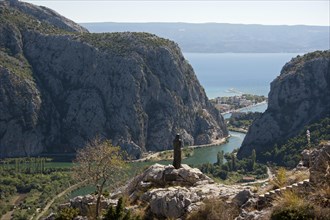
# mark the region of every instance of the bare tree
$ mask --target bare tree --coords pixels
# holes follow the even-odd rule
[[[105,187],[109,185],[114,186],[124,179],[126,166],[125,162],[123,158],[123,152],[119,149],[121,147],[113,146],[109,140],[102,141],[98,137],[90,142],[83,148],[77,151],[76,159],[74,163],[73,171],[74,177],[80,180],[87,180],[91,184],[95,186],[97,190],[96,219],[99,217],[100,209],[100,204],[101,196]]]

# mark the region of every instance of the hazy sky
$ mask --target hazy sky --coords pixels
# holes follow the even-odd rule
[[[130,1],[123,0],[119,1],[105,0],[101,1],[93,0],[32,0],[26,1],[37,5],[42,5],[50,8],[71,19],[76,22],[175,22],[180,22],[203,23],[207,22],[251,24],[292,25],[302,24],[309,25],[317,25],[330,26],[330,0],[307,0],[303,1],[293,0],[278,0],[274,1],[266,0],[249,1],[247,0],[239,1],[235,0],[227,1],[193,1],[179,0],[165,1],[161,0],[145,1],[140,0]]]

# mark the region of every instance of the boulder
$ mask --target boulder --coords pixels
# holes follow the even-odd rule
[[[83,216],[93,216],[93,212],[94,214],[95,212],[97,197],[96,195],[87,195],[83,196],[78,196],[71,199],[68,207],[76,208],[79,210],[79,214]],[[106,199],[104,196],[101,196],[101,200],[100,207],[101,209],[105,209],[109,207],[111,205],[115,205],[117,204],[117,200]]]
[[[157,216],[171,218],[178,218],[182,216],[186,213],[189,206],[190,205],[198,200],[198,197],[190,193],[190,191],[183,188],[175,188],[171,187],[164,190],[158,189],[152,190],[145,195],[145,199],[147,196],[149,199],[148,201],[150,205],[150,209],[153,214]]]
[[[234,197],[233,202],[239,206],[239,207],[246,203],[249,199],[250,198],[254,195],[252,193],[249,189],[245,189],[241,191]]]
[[[171,186],[169,185],[176,186],[178,185],[183,186],[196,186],[196,185],[213,183],[214,181],[210,178],[202,173],[198,168],[192,168],[185,164],[182,164],[181,168],[175,169],[173,165],[161,165],[156,163],[150,167],[141,174],[131,180],[125,187],[125,192],[134,197],[134,193],[138,191],[144,192],[151,188],[160,187]]]
[[[176,169],[171,165],[166,165],[154,164],[134,179],[123,188],[118,190],[129,194],[131,199],[149,204],[151,215],[160,218],[180,218],[185,216],[191,211],[199,209],[203,204],[203,200],[213,198],[230,201],[240,192],[240,201],[245,200],[245,197],[249,196],[248,191],[243,191],[248,188],[238,185],[229,185],[217,184],[211,179],[205,175],[197,168],[192,168],[185,164],[182,165],[180,169]],[[112,196],[117,199],[120,195],[120,193],[114,193]]]
[[[329,186],[330,180],[330,141],[328,141],[328,142],[322,145],[320,150],[318,150],[318,153],[315,159],[312,163],[313,163],[310,169],[310,183],[314,185],[328,184]]]
[[[302,162],[303,166],[308,167],[310,167],[309,162],[310,161],[315,161],[315,160],[319,153],[318,149],[312,148],[314,149],[304,149],[301,154],[302,156]]]

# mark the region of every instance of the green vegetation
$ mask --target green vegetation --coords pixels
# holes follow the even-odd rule
[[[95,220],[100,216],[100,207],[101,197],[103,193],[106,186],[111,184],[114,187],[120,182],[118,178],[119,177],[123,179],[126,175],[125,171],[127,167],[124,160],[124,155],[121,151],[120,147],[113,146],[109,140],[102,141],[100,138],[96,138],[88,143],[85,147],[77,151],[77,154],[74,167],[73,168],[73,174],[74,178],[83,181],[87,180],[89,184],[91,184],[96,187],[97,191],[97,200],[95,210]]]
[[[268,98],[263,95],[259,96],[261,95],[245,94],[243,94],[242,97],[245,98],[245,99],[253,102],[253,104],[255,104],[268,100],[266,99]]]
[[[240,113],[236,113],[231,116],[228,121],[227,126],[229,130],[237,131],[241,131],[241,129],[245,130],[247,131],[249,127],[252,123],[255,120],[260,117],[262,113],[258,112],[247,112],[249,113],[242,112],[238,112]]]
[[[46,203],[57,194],[75,183],[72,179],[69,172],[63,168],[46,168],[47,161],[46,158],[13,158],[2,161],[2,165],[0,165],[0,216],[4,215],[7,211],[12,210],[16,207],[13,214],[15,219],[27,219],[33,215],[36,211],[36,209],[45,207]]]
[[[23,57],[25,56],[19,54],[14,57],[8,55],[2,51],[1,52],[1,47],[0,50],[0,66],[1,66],[7,69],[11,72],[23,79],[26,79],[33,80],[32,71],[31,67],[27,60]]]
[[[0,42],[0,65],[23,79],[33,80],[32,70],[30,65],[22,53],[21,48],[23,44],[22,39],[21,33],[28,31],[32,31],[37,32],[44,34],[63,35],[71,35],[75,33],[67,31],[56,27],[45,22],[41,22],[33,17],[14,9],[6,7],[1,7],[0,14],[0,30],[4,32],[3,34],[9,36],[3,36],[10,38],[9,43],[5,41]]]
[[[298,69],[303,66],[304,63],[314,59],[322,57],[330,59],[330,50],[325,50],[327,51],[317,51],[310,53],[308,53],[302,56],[299,55],[291,60],[290,63],[290,65],[285,65],[282,71],[282,73],[279,77],[281,78],[281,75],[284,74],[284,75],[290,72],[294,72]]]
[[[228,183],[232,183],[239,182],[244,180],[243,176],[249,176],[253,178],[260,179],[267,177],[267,167],[262,164],[256,163],[256,156],[252,154],[249,158],[245,158],[242,160],[238,160],[236,157],[236,151],[225,154],[222,152],[218,152],[217,157],[217,162],[213,164],[208,163],[197,166],[203,173],[210,174],[214,177],[224,180]],[[224,163],[224,159],[226,159],[226,163]]]
[[[75,218],[73,217],[77,217],[79,215],[79,211],[78,209],[65,207],[66,208],[61,209],[59,213],[58,214],[55,219],[58,220],[71,220]]]
[[[214,99],[210,100],[215,106],[218,109],[222,112],[231,111],[235,110],[249,106],[266,101],[267,101],[267,97],[263,96],[248,94],[243,94],[241,95],[232,96],[226,97],[218,97]]]
[[[271,215],[271,220],[288,220],[303,219],[301,220],[308,219],[318,219],[323,220],[329,219],[329,212],[330,210],[329,205],[325,205],[319,202],[324,198],[328,199],[330,194],[323,194],[323,188],[318,190],[322,193],[317,193],[317,200],[315,195],[310,195],[303,191],[301,192],[297,191],[287,191],[281,195],[278,199],[277,205],[275,206]]]
[[[131,53],[134,51],[138,53],[140,50],[142,54],[143,49],[142,47],[148,48],[149,47],[155,48],[156,47],[168,47],[173,44],[171,41],[163,38],[158,37],[155,35],[143,32],[131,33],[125,32],[127,33],[84,33],[79,36],[77,36],[81,41],[86,42],[92,45],[101,50],[118,54],[123,56]]]
[[[132,216],[131,212],[126,210],[125,211],[125,206],[127,206],[124,201],[122,197],[118,200],[116,207],[110,206],[107,211],[103,217],[103,220],[136,220],[141,219],[137,216]]]
[[[312,124],[307,126],[296,136],[291,138],[284,143],[280,144],[281,143],[275,143],[268,151],[264,151],[258,158],[258,161],[263,162],[271,161],[275,163],[280,166],[283,166],[291,168],[295,167],[301,159],[301,152],[309,147],[308,146],[306,135],[306,131],[309,130],[311,137],[311,146],[318,146],[321,140],[330,140],[330,117],[326,117]]]
[[[173,150],[166,150],[168,151],[164,151],[160,152],[156,158],[153,158],[149,161],[154,161],[167,160],[165,161],[173,160]],[[194,149],[190,148],[182,148],[182,159],[187,158],[193,155],[194,153]]]
[[[28,15],[17,10],[15,10],[11,8],[4,8],[2,7],[0,11],[0,24],[2,25],[6,24],[10,26],[15,26],[21,30],[25,30],[29,31],[31,30],[39,32],[45,34],[61,34],[59,35],[68,34],[72,34],[73,32],[66,31],[44,22],[41,22],[31,16]]]
[[[283,187],[287,184],[286,169],[282,167],[280,167],[277,172],[276,176],[272,182],[274,184],[275,188],[279,188]]]

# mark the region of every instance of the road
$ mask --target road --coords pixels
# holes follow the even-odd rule
[[[254,184],[267,182],[272,180],[273,178],[273,174],[268,166],[267,165],[267,170],[268,178],[260,180],[258,180],[251,182],[250,182],[239,184],[244,186],[246,185],[249,185]]]
[[[23,201],[26,196],[26,194],[20,194],[18,195],[13,197],[11,200],[10,204],[13,205],[18,206],[21,201]],[[8,220],[12,219],[12,215],[14,211],[14,208],[13,210],[8,212],[0,218],[2,219],[0,220]]]
[[[86,180],[84,181],[71,186],[62,192],[56,195],[53,199],[49,201],[43,210],[37,215],[36,219],[39,220],[42,216],[46,214],[46,213],[49,209],[52,204],[53,204],[56,199],[61,197],[73,190],[84,184],[86,181]],[[31,220],[34,218],[34,214],[30,219]]]

